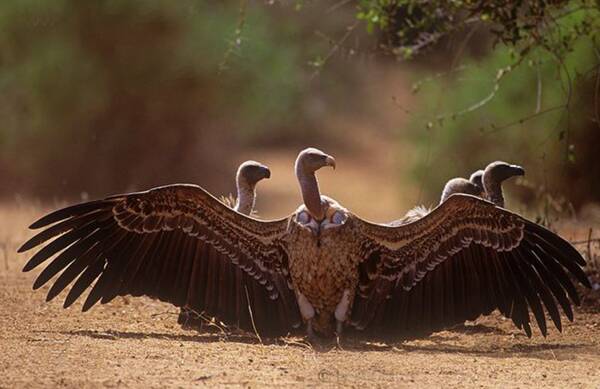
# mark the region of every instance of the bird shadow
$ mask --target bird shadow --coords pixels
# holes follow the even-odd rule
[[[445,336],[441,339],[434,336],[427,339],[426,344],[403,343],[396,345],[397,350],[408,352],[415,352],[436,354],[441,353],[486,357],[502,359],[509,358],[531,358],[547,360],[573,360],[578,358],[577,354],[581,354],[585,346],[575,343],[548,343],[534,344],[521,342],[515,343],[509,346],[501,346],[497,344],[469,345],[457,345],[455,340],[451,340]]]
[[[225,334],[214,332],[210,332],[191,334],[179,334],[152,332],[141,332],[113,330],[102,331],[88,330],[72,330],[70,331],[61,331],[55,332],[62,335],[88,337],[93,339],[108,340],[130,339],[137,340],[151,339],[160,340],[165,340],[181,342],[210,343],[229,341],[246,344],[261,344],[261,340],[252,334]],[[262,344],[266,344],[263,339]]]
[[[476,324],[469,325],[461,324],[457,325],[449,329],[450,332],[459,333],[467,335],[472,334],[488,334],[503,335],[507,335],[507,332],[497,327],[489,326],[479,323]]]
[[[442,353],[499,358],[533,358],[549,360],[566,360],[577,359],[577,354],[586,353],[585,345],[574,343],[536,343],[518,342],[508,346],[502,346],[490,342],[474,345],[464,345],[456,344],[465,338],[460,334],[446,333],[442,336],[434,334],[420,340],[386,342],[350,337],[338,341],[334,340],[323,340],[316,342],[308,342],[302,337],[291,336],[274,338],[259,338],[254,334],[245,334],[241,333],[227,334],[211,332],[190,334],[178,334],[154,332],[143,332],[110,330],[106,331],[84,330],[73,330],[69,331],[37,331],[41,332],[50,332],[68,336],[77,336],[108,341],[114,341],[122,339],[142,340],[146,339],[165,340],[180,342],[204,343],[231,342],[252,345],[276,345],[306,349],[321,353],[336,350],[348,352],[381,352],[410,353],[414,352],[436,354]],[[497,333],[502,330],[491,332]]]
[[[317,352],[327,352],[336,349],[346,350],[346,344],[350,347],[347,351],[384,351],[391,350],[393,346],[382,344],[378,344],[352,339],[345,341],[338,341],[335,339],[319,339],[316,341],[308,341],[305,337],[301,336],[267,337],[258,337],[254,334],[250,333],[243,333],[199,332],[192,334],[179,334],[152,332],[143,332],[112,330],[103,331],[91,330],[72,330],[68,331],[36,331],[34,332],[52,333],[67,336],[76,336],[109,341],[114,341],[122,339],[145,340],[143,339],[166,340],[180,342],[207,343],[229,342],[252,345],[277,345],[310,349]]]

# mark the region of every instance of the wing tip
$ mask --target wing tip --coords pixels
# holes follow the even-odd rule
[[[38,246],[42,243],[44,243],[43,241],[39,242],[37,238],[39,236],[37,235],[28,240],[19,247],[16,251],[19,254],[23,253],[32,249]]]
[[[32,269],[36,267],[32,265],[29,262],[23,267],[22,272],[28,272],[32,270]]]
[[[46,282],[46,281],[41,280],[39,276],[34,282],[32,287],[34,291],[35,290],[36,290],[43,286]]]
[[[49,302],[55,298],[56,296],[55,294],[51,294],[50,291],[46,296],[45,301],[48,302]]]
[[[44,218],[42,218],[37,220],[28,226],[28,229],[33,230],[35,230],[45,226],[46,225],[42,222]]]
[[[99,298],[96,297],[92,298],[92,294],[91,294],[94,290],[93,288],[92,291],[84,303],[82,307],[82,312],[86,312],[88,311],[98,302]]]
[[[70,307],[77,299],[78,298],[69,298],[69,296],[67,296],[67,297],[63,303],[63,309],[66,309]]]

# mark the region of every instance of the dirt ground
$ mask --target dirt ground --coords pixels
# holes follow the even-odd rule
[[[487,317],[453,330],[441,332],[422,340],[391,344],[377,344],[347,340],[341,347],[325,346],[316,351],[299,339],[282,339],[260,342],[254,335],[242,336],[226,335],[218,332],[200,333],[180,329],[177,324],[177,310],[171,306],[143,298],[121,298],[83,314],[78,303],[68,310],[61,309],[62,296],[49,303],[45,303],[46,288],[32,292],[31,285],[39,270],[24,274],[20,271],[28,256],[14,254],[16,248],[29,234],[24,227],[42,213],[34,207],[24,205],[14,208],[1,208],[0,235],[0,329],[0,388],[28,387],[175,387],[223,386],[242,387],[336,387],[340,386],[395,387],[537,387],[600,388],[600,310],[590,308],[577,310],[574,324],[566,324],[562,334],[553,329],[546,339],[536,332],[531,340],[500,316]]]

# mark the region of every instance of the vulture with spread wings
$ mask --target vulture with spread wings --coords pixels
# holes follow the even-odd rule
[[[299,326],[301,320],[297,308],[293,291],[283,285],[287,282],[283,277],[274,275],[274,282],[279,283],[280,298],[271,301],[268,291],[253,278],[208,244],[204,244],[192,262],[189,281],[187,286],[188,294],[177,321],[185,328],[201,329],[209,317],[218,316],[221,320],[242,328],[249,328],[253,321],[258,324],[265,335],[278,332],[281,327]],[[221,197],[222,201],[229,207],[240,213],[247,215],[253,214],[256,197],[256,186],[259,181],[270,178],[270,171],[268,167],[256,161],[246,161],[240,165],[236,173],[236,182],[237,196]],[[268,305],[269,311],[264,310]]]
[[[149,296],[180,306],[192,300],[197,306],[189,307],[202,313],[210,303],[214,315],[220,318],[235,317],[239,312],[226,312],[231,305],[206,299],[206,289],[194,278],[193,263],[205,263],[203,246],[208,245],[264,287],[273,302],[292,293],[298,304],[284,304],[290,311],[299,310],[309,335],[340,333],[346,325],[371,333],[426,334],[497,309],[530,334],[530,309],[544,335],[546,331],[544,307],[557,327],[561,328],[558,306],[572,319],[571,303],[580,303],[573,279],[589,287],[589,282],[582,269],[586,262],[569,243],[547,229],[482,199],[467,195],[454,195],[421,219],[404,225],[392,226],[367,222],[320,193],[315,172],[325,166],[335,167],[335,159],[317,149],[309,148],[299,153],[295,167],[304,203],[288,218],[262,222],[233,210],[196,185],[172,185],[71,206],[48,214],[31,225],[33,229],[44,228],[19,249],[25,251],[44,244],[25,266],[26,272],[51,259],[34,284],[37,288],[62,271],[50,289],[48,300],[72,284],[64,302],[67,307],[89,289],[82,310],[89,310],[96,302],[106,303],[119,295]],[[273,309],[268,300],[253,309],[268,314]],[[271,333],[286,334],[291,327],[283,321]],[[259,332],[268,324],[252,323]],[[241,321],[240,326],[252,330],[248,323]]]

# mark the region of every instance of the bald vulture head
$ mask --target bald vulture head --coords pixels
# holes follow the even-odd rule
[[[483,189],[471,181],[464,178],[454,178],[448,181],[443,189],[441,198],[440,203],[444,202],[449,197],[453,194],[460,193],[464,194],[468,194],[476,196],[481,196]]]
[[[521,166],[515,165],[500,161],[496,161],[489,164],[485,169],[483,175],[483,185],[487,198],[500,207],[504,207],[504,199],[501,184],[502,186],[503,181],[515,176],[522,176],[526,173]]]
[[[242,163],[239,167],[237,171],[236,176],[237,181],[254,187],[260,180],[270,178],[271,174],[269,168],[265,165],[255,161],[250,160]]]
[[[335,159],[331,156],[318,149],[310,147],[305,149],[300,152],[296,160],[295,165],[296,174],[298,175],[300,171],[307,174],[314,174],[318,170],[323,167],[328,166],[335,168],[336,164]]]
[[[320,221],[324,219],[324,208],[322,203],[317,180],[315,174],[316,171],[323,167],[329,166],[335,169],[336,165],[334,158],[318,149],[310,147],[303,150],[299,154],[295,163],[295,171],[300,187],[304,203],[311,216]]]
[[[255,199],[255,192],[256,184],[263,179],[267,179],[270,178],[270,171],[268,167],[258,162],[249,160],[240,165],[237,171],[236,176],[237,191],[238,193],[235,209],[237,211],[249,215],[254,207]]]

